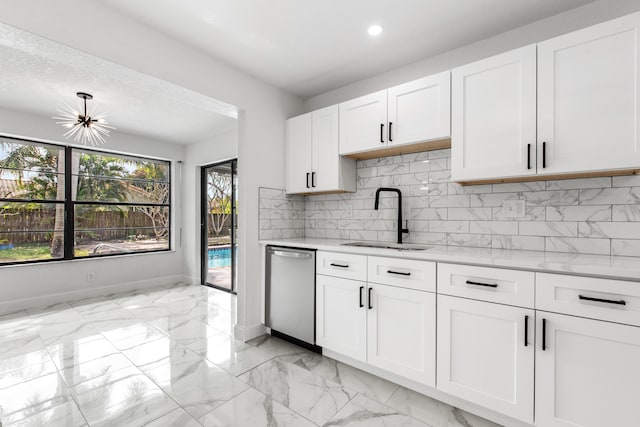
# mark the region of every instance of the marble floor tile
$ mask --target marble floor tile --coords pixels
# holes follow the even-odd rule
[[[247,344],[260,348],[276,356],[290,355],[309,352],[307,350],[283,340],[269,335],[264,335],[247,342]]]
[[[354,390],[380,402],[386,402],[398,387],[396,384],[358,369],[318,354],[310,352],[293,355],[281,356],[279,358],[294,364],[339,384]]]
[[[262,393],[254,389],[248,389],[242,393],[199,419],[200,424],[206,427],[229,427],[258,426],[299,427],[314,427],[317,425],[299,415]]]
[[[71,393],[88,422],[92,426],[141,426],[179,407],[173,399],[169,398],[155,383],[136,368],[125,368],[79,384],[69,389]]]
[[[68,320],[56,322],[46,323],[39,329],[38,333],[46,345],[50,345],[50,344],[76,341],[80,339],[90,339],[93,337],[100,338],[100,332],[92,325],[88,323],[84,320]]]
[[[136,366],[143,369],[147,369],[161,363],[167,363],[174,359],[188,356],[191,352],[184,347],[174,342],[167,336],[163,336],[155,340],[150,341],[123,351],[122,354]]]
[[[110,355],[86,362],[65,368],[60,373],[67,386],[71,387],[81,383],[87,381],[103,376],[121,369],[133,367],[134,365],[125,357],[121,354],[110,354]]]
[[[218,337],[214,337],[191,344],[188,348],[227,371],[236,376],[240,375],[273,358],[272,354],[259,348],[243,343],[228,336],[224,335]]]
[[[351,398],[355,396],[356,392],[287,362],[273,359],[238,377],[250,386],[265,394],[269,397],[317,424],[322,425],[347,403]]]
[[[24,317],[18,317],[8,318],[3,321],[0,321],[0,343],[11,339],[20,338],[27,334],[37,333],[39,327],[38,323],[26,315],[26,311]]]
[[[233,328],[236,322],[235,313],[201,302],[198,307],[198,311],[200,315],[200,320],[217,329],[231,336],[233,332]]]
[[[57,372],[23,382],[14,385],[0,390],[0,419],[4,425],[18,422],[42,412],[71,401],[71,397],[67,388]]]
[[[144,372],[194,418],[198,418],[216,408],[248,388],[247,385],[230,374],[203,358],[189,351],[185,353],[183,357],[176,358],[147,367]]]
[[[172,316],[167,318],[157,319],[149,323],[166,334],[176,343],[184,346],[188,346],[195,343],[207,340],[210,337],[216,337],[220,335],[220,331],[211,327],[197,318],[186,316]]]
[[[434,427],[500,427],[499,425],[487,420],[426,396],[400,386],[386,403],[388,406],[422,421]]]
[[[60,302],[62,303],[57,303],[39,307],[35,308],[30,308],[26,310],[30,317],[38,317],[56,312],[68,310],[73,310],[72,306],[67,302]]]
[[[351,427],[359,426],[364,427],[429,427],[429,425],[422,422],[374,400],[370,399],[363,395],[358,394],[323,426],[328,427],[332,426]]]
[[[100,334],[59,343],[54,343],[47,346],[47,349],[56,367],[61,370],[113,354],[118,353],[118,350],[106,339]]]
[[[12,336],[9,338],[3,339],[3,335],[0,335],[0,360],[8,359],[15,356],[45,349],[45,345],[38,333],[31,332],[23,334],[19,337]]]
[[[55,406],[15,423],[6,425],[8,427],[82,427],[89,426],[74,401],[68,401],[60,405]]]
[[[145,425],[145,427],[201,427],[201,424],[198,422],[185,411],[181,408],[178,408],[156,419]]]
[[[56,366],[55,366],[47,352],[40,350],[0,361],[0,389],[4,389],[24,382],[57,372]]]
[[[109,341],[118,349],[122,351],[136,346],[166,336],[159,330],[146,322],[131,319],[133,320],[119,321],[111,323],[107,322],[100,324],[95,325]]]

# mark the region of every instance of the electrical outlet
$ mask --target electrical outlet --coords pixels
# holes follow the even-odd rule
[[[520,218],[524,218],[526,215],[526,204],[525,200],[505,200],[503,203],[503,216],[506,218],[513,218],[511,219]]]
[[[88,274],[87,272],[87,282],[93,282],[95,279],[95,274],[93,272],[89,272]]]
[[[348,219],[352,218],[353,214],[353,208],[350,204],[346,206],[346,212],[345,214]]]

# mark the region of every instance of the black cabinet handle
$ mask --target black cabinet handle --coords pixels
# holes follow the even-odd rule
[[[360,286],[359,291],[359,306],[360,308],[364,307],[363,300],[363,294],[364,286]]]
[[[345,268],[349,268],[349,265],[347,264],[341,264],[331,263],[330,266],[334,267]]]
[[[542,319],[542,351],[546,351],[546,319]]]
[[[529,334],[528,330],[528,326],[529,316],[527,315],[525,315],[524,324],[524,346],[527,347],[528,345],[528,334]]]
[[[392,122],[389,122],[388,139],[389,143],[390,142],[394,141],[392,139]]]
[[[467,279],[466,284],[480,286],[495,288],[499,287],[498,286],[498,284],[493,284],[478,282],[468,280]]]
[[[546,168],[546,142],[543,142],[543,146],[542,161],[543,164],[542,165],[543,168]]]
[[[531,170],[531,144],[527,144],[527,169]]]
[[[311,175],[311,185],[314,189],[316,187],[315,182],[315,176],[316,172],[312,172]]]
[[[605,303],[620,305],[626,305],[626,301],[624,300],[613,300],[605,299],[590,297],[582,295],[578,295],[579,299],[582,300],[598,302]]]
[[[309,182],[309,178],[310,174],[308,173],[306,173],[306,188],[310,188]]]
[[[369,310],[373,308],[372,305],[372,294],[371,296],[372,289],[373,288],[369,287],[368,292],[368,308]]]
[[[389,274],[393,274],[406,276],[410,276],[412,274],[409,272],[400,272],[391,270],[387,270],[388,275]]]
[[[384,125],[382,122],[380,125],[380,142],[382,143],[386,142],[384,140]]]

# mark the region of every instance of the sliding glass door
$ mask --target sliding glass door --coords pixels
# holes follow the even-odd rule
[[[237,160],[231,160],[207,166],[202,167],[201,177],[202,189],[202,215],[201,219],[202,241],[202,257],[201,261],[202,271],[202,284],[211,286],[234,293],[236,288],[237,248],[237,211],[236,207],[237,193]]]

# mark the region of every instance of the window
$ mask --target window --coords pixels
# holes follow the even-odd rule
[[[170,163],[166,161],[121,155],[9,138],[0,138],[0,265],[4,264],[52,259],[67,259],[166,250],[170,250]]]

